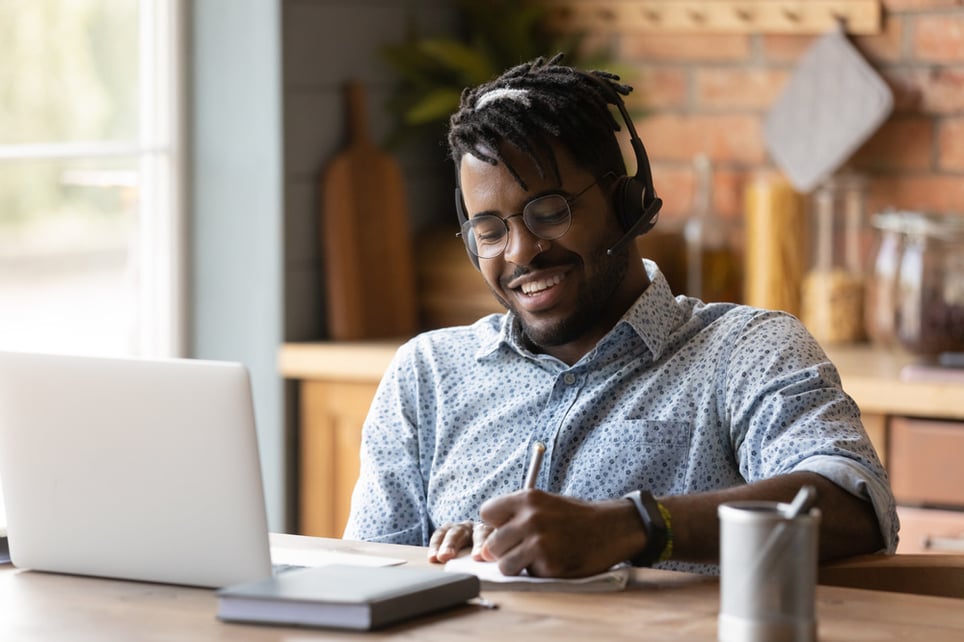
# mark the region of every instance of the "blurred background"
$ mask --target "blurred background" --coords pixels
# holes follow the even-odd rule
[[[280,531],[293,522],[298,392],[278,374],[277,353],[281,344],[329,340],[330,295],[321,203],[327,164],[350,142],[344,84],[356,80],[365,90],[362,117],[378,147],[396,161],[403,178],[418,330],[471,321],[496,308],[460,246],[452,203],[453,172],[441,142],[453,92],[534,55],[567,51],[570,62],[615,70],[636,90],[626,99],[652,163],[655,185],[664,203],[661,222],[639,247],[662,265],[676,293],[780,307],[809,319],[816,335],[826,323],[817,310],[842,291],[820,289],[804,310],[805,278],[828,258],[815,259],[813,240],[829,234],[833,266],[846,254],[845,267],[871,287],[884,211],[923,213],[936,218],[938,241],[959,239],[964,202],[964,9],[957,0],[843,0],[832,11],[871,11],[846,21],[850,43],[889,92],[892,102],[859,140],[839,141],[837,161],[810,191],[786,182],[787,168],[775,160],[767,125],[818,39],[836,29],[840,15],[809,13],[811,3],[785,3],[781,15],[764,20],[754,2],[420,0],[0,0],[0,349],[150,356],[188,356],[242,361],[252,370],[271,526]],[[868,340],[867,309],[847,312],[853,331],[825,335],[828,342]],[[761,232],[757,219],[775,213],[796,213],[781,229]],[[885,323],[868,334],[884,346],[898,344],[896,330]],[[808,105],[834,104],[846,87],[807,97]],[[753,258],[754,244],[783,247],[778,257]],[[618,15],[619,5],[637,10],[630,21]],[[864,303],[865,288],[841,292]],[[827,216],[818,225],[818,193]]]

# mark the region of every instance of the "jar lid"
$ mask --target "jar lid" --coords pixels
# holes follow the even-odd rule
[[[943,237],[964,235],[964,215],[940,214],[925,212],[898,210],[890,210],[872,216],[872,225],[878,229],[911,235],[939,236]]]

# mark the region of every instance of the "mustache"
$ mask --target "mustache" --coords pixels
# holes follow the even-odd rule
[[[503,288],[507,288],[507,284],[530,273],[549,268],[570,265],[574,266],[581,263],[581,259],[576,255],[569,255],[566,260],[552,260],[547,258],[543,255],[539,255],[534,258],[532,262],[526,265],[516,265],[510,274],[500,276],[500,283]]]
[[[503,284],[510,282],[515,279],[522,277],[535,271],[551,267],[556,264],[545,259],[543,256],[539,255],[529,264],[525,265],[517,265],[510,275],[503,275],[502,280]]]

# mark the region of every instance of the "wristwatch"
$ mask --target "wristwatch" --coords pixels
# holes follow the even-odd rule
[[[636,557],[630,560],[633,566],[642,567],[648,567],[659,561],[667,545],[668,537],[668,527],[657,502],[650,491],[635,490],[622,497],[633,502],[643,523],[647,538],[646,546]]]

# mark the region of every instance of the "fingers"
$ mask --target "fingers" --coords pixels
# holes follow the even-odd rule
[[[443,563],[457,556],[459,551],[473,542],[474,523],[470,520],[465,522],[444,524],[434,532],[429,542],[428,555],[429,561],[435,563]]]
[[[532,507],[526,504],[527,496],[541,491],[524,491],[488,500],[481,508],[481,515],[485,523],[494,525],[493,529],[485,539],[480,549],[478,559],[486,561],[498,561],[500,570],[507,575],[517,575],[533,561],[533,549],[526,545],[527,539],[534,534],[531,519]]]
[[[480,515],[482,522],[493,525],[496,529],[511,519],[517,512],[527,493],[538,493],[541,491],[518,491],[513,493],[492,498],[485,501],[480,508]]]
[[[482,522],[477,522],[474,527],[472,536],[473,544],[471,555],[474,560],[483,560],[487,559],[483,555],[484,544],[495,529],[489,524]]]

